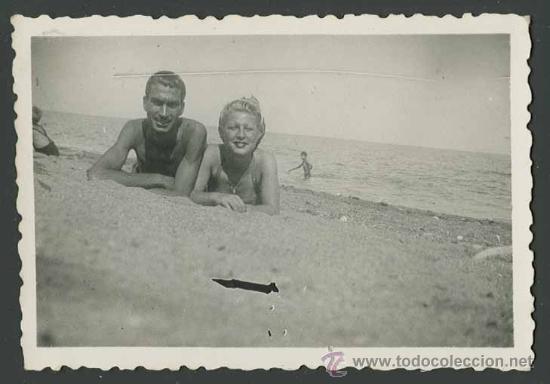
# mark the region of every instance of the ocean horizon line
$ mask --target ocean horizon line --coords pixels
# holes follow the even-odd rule
[[[279,135],[305,137],[346,141],[367,143],[377,145],[397,146],[409,148],[414,148],[441,151],[448,151],[466,153],[470,153],[501,156],[511,158],[511,153],[501,152],[494,152],[480,151],[465,149],[443,147],[427,146],[415,145],[391,142],[372,141],[354,138],[348,138],[329,136],[310,135],[300,134],[295,134],[283,132],[266,131],[267,135]],[[69,115],[84,116],[94,118],[100,118],[122,120],[130,120],[144,118],[145,116],[136,117],[118,116],[97,115],[85,113],[70,112],[48,109],[42,109],[43,112],[50,113],[64,114]],[[213,125],[205,125],[208,131],[214,130],[218,128]]]

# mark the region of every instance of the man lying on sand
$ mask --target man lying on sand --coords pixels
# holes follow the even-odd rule
[[[206,129],[201,123],[181,116],[184,110],[185,84],[179,76],[170,71],[161,71],[154,74],[148,79],[143,100],[143,107],[148,116],[144,119],[131,120],[125,124],[116,142],[88,171],[88,178],[110,179],[127,186],[149,188],[165,188],[187,197],[192,191],[206,144]],[[121,170],[131,149],[137,153],[136,173],[128,173]]]
[[[244,212],[249,208],[271,214],[277,214],[279,210],[279,187],[276,162],[273,154],[257,148],[265,132],[265,124],[261,114],[259,102],[256,98],[252,97],[232,101],[223,108],[219,121],[219,134],[224,144],[218,145],[209,145],[206,149],[194,190],[191,195],[191,199],[197,203],[205,205],[219,205],[240,212]]]
[[[39,123],[41,119],[42,115],[42,111],[37,107],[33,106],[32,110],[33,132],[33,146],[36,151],[48,155],[59,156],[59,151],[53,140],[49,137],[44,127]]]

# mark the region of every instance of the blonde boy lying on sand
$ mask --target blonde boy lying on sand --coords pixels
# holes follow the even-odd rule
[[[279,214],[279,187],[276,162],[273,154],[258,148],[259,144],[265,133],[265,124],[261,114],[259,102],[255,97],[235,100],[226,105],[221,112],[218,130],[223,143],[219,145],[209,145],[205,152],[194,189],[191,195],[191,199],[198,204],[209,205],[219,205],[240,212],[244,212],[248,209],[256,210],[271,214]]]
[[[125,124],[116,142],[88,171],[88,178],[110,179],[127,186],[173,190],[178,194],[188,196],[193,189],[206,143],[206,129],[201,123],[181,116],[184,110],[185,84],[179,76],[170,71],[161,71],[154,74],[148,79],[143,100],[143,107],[147,115],[145,119],[131,120]],[[131,149],[137,154],[137,166],[134,173],[128,173],[121,170]]]

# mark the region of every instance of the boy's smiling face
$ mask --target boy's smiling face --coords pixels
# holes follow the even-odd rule
[[[219,134],[226,147],[231,150],[234,154],[243,155],[251,154],[256,148],[264,133],[260,126],[257,117],[250,113],[238,111],[233,111],[225,119],[222,126],[219,127]]]

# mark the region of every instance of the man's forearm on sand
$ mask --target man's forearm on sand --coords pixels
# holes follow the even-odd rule
[[[155,188],[160,188],[173,189],[174,178],[160,174],[146,173],[130,173],[119,170],[104,169],[97,171],[88,171],[88,179],[103,179],[112,180],[123,185],[130,187]]]

